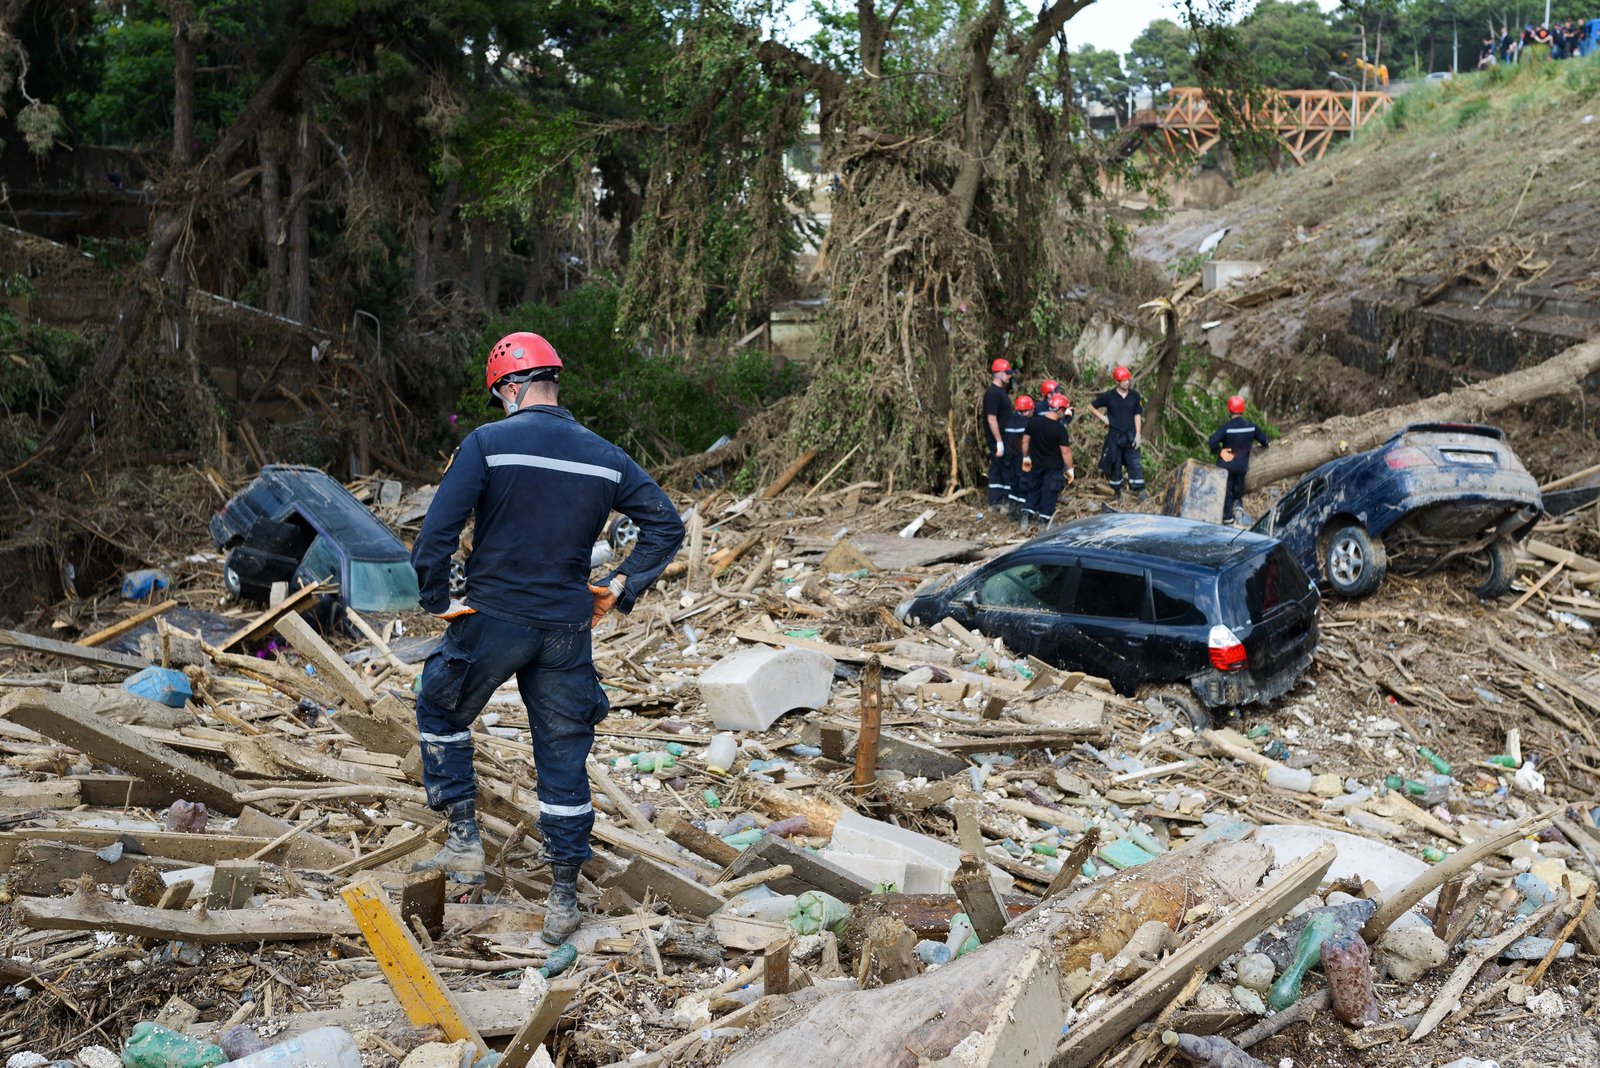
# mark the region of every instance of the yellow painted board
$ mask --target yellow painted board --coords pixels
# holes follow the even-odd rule
[[[368,878],[343,888],[341,895],[410,1022],[417,1026],[435,1025],[441,1029],[447,1041],[471,1040],[481,1056],[489,1051],[483,1038],[468,1020],[460,1005],[424,957],[421,948],[390,906],[383,890]]]

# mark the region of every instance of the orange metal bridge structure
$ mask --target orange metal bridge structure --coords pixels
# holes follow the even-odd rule
[[[1323,156],[1336,134],[1350,135],[1387,109],[1392,101],[1386,92],[1342,92],[1330,90],[1270,90],[1267,102],[1266,126],[1275,130],[1281,144],[1298,165]],[[1195,87],[1176,87],[1167,92],[1168,99],[1158,107],[1137,112],[1128,126],[1144,133],[1144,141],[1173,158],[1202,156],[1220,141],[1219,124],[1202,89]]]

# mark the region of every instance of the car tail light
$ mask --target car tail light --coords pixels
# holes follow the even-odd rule
[[[1416,467],[1429,465],[1431,461],[1427,454],[1419,448],[1408,446],[1404,446],[1390,451],[1386,456],[1386,463],[1391,469],[1400,470]]]
[[[1208,642],[1210,661],[1216,669],[1223,672],[1243,669],[1248,666],[1247,652],[1243,644],[1230,628],[1222,625],[1214,625],[1211,629]]]

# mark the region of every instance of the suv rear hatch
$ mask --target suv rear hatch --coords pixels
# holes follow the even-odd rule
[[[1224,600],[1230,615],[1242,614],[1240,636],[1246,651],[1249,672],[1264,702],[1287,692],[1309,667],[1320,636],[1317,617],[1321,597],[1305,572],[1282,542],[1233,565],[1222,577]]]

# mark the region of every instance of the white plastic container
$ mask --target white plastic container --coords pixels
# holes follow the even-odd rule
[[[731,768],[737,752],[737,743],[734,735],[728,732],[723,732],[714,736],[705,752],[705,760],[708,770],[719,773],[725,773]]]
[[[362,1062],[358,1047],[350,1034],[338,1027],[322,1027],[277,1044],[228,1064],[223,1068],[361,1068]]]
[[[1310,769],[1298,769],[1281,766],[1267,768],[1265,779],[1268,784],[1280,788],[1309,793],[1314,777]]]

